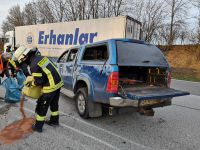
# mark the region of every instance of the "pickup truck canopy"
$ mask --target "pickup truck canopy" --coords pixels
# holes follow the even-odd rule
[[[135,43],[131,42],[117,41],[116,44],[117,44],[118,64],[120,66],[132,66],[153,67],[153,66],[158,67],[168,67],[168,64],[166,59],[163,54],[156,46],[144,44]]]

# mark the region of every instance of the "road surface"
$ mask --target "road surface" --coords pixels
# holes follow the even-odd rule
[[[200,83],[198,82],[194,82],[179,80],[172,79],[172,83],[171,86],[176,89],[181,90],[187,91],[194,95],[199,95],[200,97]]]
[[[77,113],[73,100],[61,94],[60,101],[60,126],[56,127],[44,126],[44,132],[41,134],[35,132],[24,139],[10,145],[0,145],[0,149],[5,150],[49,150],[103,150],[101,149],[108,150],[117,149],[124,150],[163,149],[167,149],[196,150],[200,149],[200,96],[194,95],[186,96],[173,99],[173,105],[167,107],[155,109],[155,117],[148,117],[139,115],[134,109],[125,109],[120,111],[120,114],[112,116],[106,115],[102,117],[85,120],[80,118]],[[20,119],[19,104],[13,104],[2,112],[0,112],[1,119],[0,124],[1,129],[10,123],[18,119]],[[25,101],[25,110],[28,115],[34,117],[35,101],[31,100]]]

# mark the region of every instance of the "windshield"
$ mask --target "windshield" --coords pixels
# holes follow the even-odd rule
[[[123,66],[158,66],[167,67],[168,65],[166,59],[163,54],[157,47],[152,45],[140,44],[136,43],[128,42],[117,41],[117,45],[118,61],[118,65]]]

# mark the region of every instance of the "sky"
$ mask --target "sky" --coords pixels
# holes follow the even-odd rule
[[[21,7],[22,9],[25,5],[25,4],[29,2],[30,1],[32,0],[0,0],[0,36],[2,33],[1,26],[3,21],[5,20],[9,10],[12,6],[19,4]]]
[[[1,27],[3,21],[5,20],[9,10],[12,6],[19,4],[21,7],[22,9],[25,5],[25,4],[31,1],[34,1],[32,0],[0,0],[0,37],[2,36],[2,32]],[[189,13],[192,18],[194,16],[197,15],[197,10],[194,10],[196,9],[190,7],[188,10],[189,10]],[[191,26],[191,27],[195,24],[194,21],[196,20],[192,19],[188,19],[187,22],[189,22],[189,26]]]

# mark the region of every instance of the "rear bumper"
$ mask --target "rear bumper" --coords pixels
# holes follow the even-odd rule
[[[111,106],[118,107],[130,107],[128,106],[137,107],[147,107],[151,106],[153,108],[157,107],[161,107],[171,105],[171,98],[162,99],[162,100],[157,99],[153,100],[144,100],[138,101],[140,100],[123,99],[122,97],[112,97],[109,99],[109,103]]]

